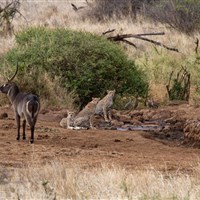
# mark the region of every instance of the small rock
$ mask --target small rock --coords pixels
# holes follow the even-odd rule
[[[163,129],[162,131],[165,133],[169,132],[171,128],[171,126],[170,125],[166,125]]]
[[[4,119],[8,117],[8,114],[4,112],[4,114],[3,112],[0,116],[0,119]]]
[[[174,124],[178,121],[177,120],[176,116],[171,116],[173,117],[168,118],[165,120],[163,120],[167,123]]]
[[[163,110],[161,110],[159,111],[153,115],[152,114],[151,120],[158,120],[162,119],[163,120],[171,117],[172,115],[173,114],[169,111]]]
[[[119,121],[125,123],[131,123],[132,120],[130,116],[126,115],[123,115],[119,116]]]
[[[132,119],[130,122],[130,124],[135,125],[141,125],[144,124],[140,121],[136,119]]]
[[[46,109],[42,109],[40,112],[41,114],[45,114],[49,112],[50,111]]]
[[[175,125],[170,128],[174,131],[183,131],[184,129],[184,123],[180,122],[175,123],[177,124],[173,124]]]
[[[130,112],[129,116],[130,115],[132,117],[134,117],[143,116],[144,112],[145,111],[136,111],[138,110]]]
[[[124,122],[123,122],[116,120],[112,120],[111,123],[112,126],[120,126],[124,125]]]
[[[121,142],[121,140],[117,139],[115,139],[114,142]]]

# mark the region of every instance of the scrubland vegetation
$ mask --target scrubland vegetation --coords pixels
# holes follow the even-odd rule
[[[174,70],[174,75],[184,66],[191,74],[191,89],[190,102],[198,105],[199,95],[199,61],[198,48],[195,52],[196,47],[195,42],[199,35],[198,29],[199,25],[199,17],[196,11],[199,6],[199,2],[195,0],[186,1],[182,4],[179,0],[169,2],[163,1],[139,1],[135,0],[127,1],[88,1],[73,1],[57,2],[52,1],[51,3],[45,1],[38,3],[21,1],[17,8],[20,12],[20,15],[17,11],[10,25],[15,35],[5,34],[5,30],[11,29],[2,29],[1,45],[5,47],[1,51],[3,75],[1,77],[2,80],[12,72],[16,62],[18,61],[21,67],[21,74],[18,78],[24,89],[38,93],[42,98],[48,100],[42,104],[48,106],[68,107],[72,106],[74,101],[76,106],[84,104],[93,96],[100,96],[104,95],[108,86],[113,88],[117,86],[119,95],[133,96],[137,93],[142,97],[149,96],[153,97],[162,103],[168,101],[166,86],[169,80],[170,73]],[[137,49],[124,43],[117,43],[106,41],[105,37],[120,34],[129,34],[148,33],[150,32],[165,32],[164,36],[150,36],[153,40],[158,41],[162,44],[178,49],[180,53],[167,50],[163,48],[144,41],[138,40],[133,38],[129,40],[137,46]],[[110,29],[115,29],[115,31],[105,36],[101,34]],[[36,89],[33,84],[27,84],[32,80],[37,86],[42,85]],[[71,2],[80,9],[75,11],[71,5]],[[57,44],[55,41],[57,39],[59,30],[61,34]],[[71,33],[72,37],[66,38],[67,31]],[[25,37],[32,37],[31,46],[29,41]],[[45,84],[43,80],[48,80],[50,87]],[[32,74],[31,80],[25,74]],[[127,66],[129,70],[133,69],[132,72],[125,70]],[[126,76],[128,81],[123,81]],[[54,29],[51,34],[50,29]],[[147,94],[147,85],[149,85],[148,90]],[[2,24],[6,23],[2,20]],[[44,39],[47,35],[48,39]],[[132,63],[132,67],[128,67]],[[73,68],[73,76],[71,73]],[[49,36],[47,33],[49,29]]]
[[[20,1],[19,11],[24,17],[17,13],[9,24],[1,18],[1,25],[9,25],[11,29],[3,28],[0,42],[2,47],[0,51],[1,61],[1,82],[12,73],[18,61],[20,65],[20,72],[16,80],[24,90],[36,93],[40,95],[43,107],[60,107],[70,108],[79,106],[88,102],[92,96],[103,96],[107,89],[115,88],[120,96],[133,96],[138,94],[143,98],[151,96],[165,104],[168,100],[166,87],[171,71],[175,74],[184,66],[191,74],[190,104],[198,105],[200,98],[200,62],[199,51],[196,38],[200,38],[199,28],[200,24],[199,8],[200,4],[198,0],[174,0],[170,1],[160,0],[145,1],[129,0],[113,0],[89,1],[68,0],[64,1]],[[0,179],[2,197],[8,198],[29,199],[139,199],[199,199],[199,167],[189,175],[181,172],[173,175],[167,172],[163,173],[151,169],[134,171],[129,172],[122,168],[102,166],[101,168],[90,170],[84,170],[80,167],[66,167],[61,162],[48,164],[42,168],[33,166],[13,170],[9,172],[5,171],[5,181],[3,177],[4,172],[2,168]],[[107,40],[101,33],[110,29],[116,29],[107,35],[127,34],[134,34],[152,32],[165,32],[164,36],[151,36],[152,39],[179,50],[179,52],[170,51],[150,43],[132,38],[131,40],[138,48],[122,43],[115,43]],[[0,94],[0,102],[2,106],[8,100]],[[84,8],[75,11],[70,3],[74,3],[78,7],[83,6]]]
[[[140,95],[145,95],[147,87],[144,76],[140,70],[136,68],[135,63],[128,58],[120,47],[108,41],[104,38],[89,33],[83,32],[72,31],[65,29],[56,29],[54,30],[45,28],[30,28],[23,32],[19,32],[16,36],[16,47],[9,51],[4,58],[5,64],[13,66],[18,62],[21,68],[21,77],[18,78],[23,80],[22,84],[23,84],[26,90],[30,89],[30,81],[32,82],[31,87],[32,92],[37,94],[51,102],[53,100],[51,94],[48,90],[46,83],[41,81],[46,73],[50,74],[51,78],[60,77],[60,81],[59,85],[69,91],[75,91],[81,104],[86,104],[94,97],[104,96],[106,90],[116,88],[117,92],[121,94],[133,94],[137,92]],[[31,81],[27,74],[31,74],[33,77]]]

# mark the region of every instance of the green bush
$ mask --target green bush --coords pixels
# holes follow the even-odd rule
[[[122,95],[127,93],[132,94],[138,93],[141,96],[145,94],[147,89],[147,84],[143,72],[138,69],[133,61],[128,58],[120,47],[102,37],[88,33],[62,29],[29,28],[27,30],[20,32],[16,35],[16,47],[11,50],[3,57],[4,65],[15,66],[17,62],[19,62],[20,70],[18,77],[25,81],[25,86],[29,87],[42,97],[46,98],[44,87],[46,83],[39,78],[46,73],[50,74],[52,78],[56,77],[60,77],[60,85],[70,91],[73,91],[77,94],[82,105],[88,102],[93,97],[102,97],[105,93],[107,89],[116,89],[117,93],[122,94]],[[26,73],[29,75],[35,84],[29,84],[30,77],[27,79]]]

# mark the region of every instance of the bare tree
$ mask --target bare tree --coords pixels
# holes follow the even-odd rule
[[[26,21],[26,19],[21,13],[19,10],[20,6],[20,0],[12,0],[10,3],[6,2],[6,4],[1,3],[0,6],[0,26],[2,29],[2,35],[6,36],[8,35],[12,35],[14,31],[14,28],[12,23],[14,18],[15,18],[17,14],[18,14],[24,18]]]

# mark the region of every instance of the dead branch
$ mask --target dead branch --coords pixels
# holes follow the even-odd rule
[[[190,79],[191,75],[190,74],[186,68],[187,67],[182,66],[182,67],[176,75],[176,78],[174,78],[172,84],[171,82],[174,71],[173,70],[170,74],[168,85],[166,85],[167,90],[169,97],[170,100],[184,100],[188,101],[189,100],[190,92]]]
[[[178,52],[180,51],[178,49],[169,47],[165,45],[160,42],[159,42],[149,39],[141,37],[137,37],[135,38],[140,39],[146,41],[147,41],[154,44],[162,47],[168,50]]]
[[[123,39],[122,41],[130,45],[135,47],[137,50],[137,46],[133,43],[127,40]]]
[[[182,65],[181,69],[177,74],[176,78],[177,82],[180,82],[181,80],[180,75],[181,77],[181,72],[183,74],[184,73],[184,69]]]
[[[158,32],[156,33],[147,33],[139,34],[135,34],[135,36],[139,36],[140,37],[145,36],[149,36],[162,35],[160,36],[165,35],[165,32]]]
[[[167,45],[163,44],[160,42],[150,39],[149,39],[143,36],[150,36],[161,35],[165,35],[165,33],[163,32],[159,32],[157,33],[150,33],[134,34],[125,34],[119,35],[107,37],[107,39],[112,41],[116,41],[127,42],[125,43],[129,44],[129,41],[124,39],[133,38],[138,39],[152,43],[158,46],[160,46],[168,50],[172,51],[179,52],[179,50],[175,48],[168,47]],[[134,43],[130,42],[130,45],[134,46],[135,48],[135,45],[132,45]]]
[[[0,27],[1,25],[3,30],[2,33],[6,36],[7,34],[11,34],[14,33],[14,29],[12,23],[13,19],[15,18],[16,14],[18,14],[23,17],[26,21],[27,23],[27,21],[24,15],[19,11],[20,5],[20,0],[13,0],[12,2],[8,3],[3,7],[0,7]]]
[[[108,40],[119,41],[123,39],[130,38],[136,38],[144,36],[150,36],[161,35],[165,35],[165,33],[163,32],[160,32],[156,33],[150,33],[136,34],[125,34],[119,35],[119,34],[115,36],[111,36],[107,38]]]
[[[199,39],[197,37],[195,43],[196,44],[195,51],[196,54],[198,54],[199,41]]]
[[[169,97],[170,95],[170,88],[171,80],[174,72],[173,70],[170,74],[169,81],[167,85],[166,86]]]
[[[106,35],[107,34],[115,31],[117,29],[111,29],[110,31],[110,29],[102,33],[102,35]]]

